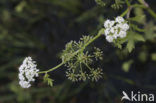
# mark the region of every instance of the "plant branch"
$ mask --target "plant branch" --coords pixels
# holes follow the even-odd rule
[[[62,66],[76,55],[80,52],[84,51],[85,48],[97,39],[101,36],[101,34],[105,33],[104,32],[104,29],[101,29],[95,37],[86,44],[80,49],[74,53],[73,54],[69,60],[65,61],[50,69],[46,71],[42,71],[38,73],[47,73],[52,71]]]

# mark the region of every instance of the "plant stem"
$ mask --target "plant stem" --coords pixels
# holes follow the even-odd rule
[[[122,17],[126,15],[127,13],[131,11],[131,9],[137,7],[142,8],[146,10],[147,10],[148,13],[156,19],[156,14],[149,6],[144,0],[137,0],[141,3],[140,4],[136,4],[132,5],[127,1],[129,0],[126,0],[126,3],[128,7],[120,16],[122,16]]]
[[[156,14],[151,8],[147,8],[147,10],[150,14],[152,16],[156,19]]]
[[[90,44],[100,37],[102,33],[103,34],[104,33],[104,29],[101,29],[97,35],[91,40],[80,49],[74,53],[73,54],[70,59],[66,61],[61,63],[54,67],[46,71],[37,72],[40,73],[47,73],[52,71],[62,66],[66,63],[72,58],[80,52],[84,51],[85,48]]]
[[[126,15],[127,15],[127,17],[128,19],[132,8],[131,5],[128,0],[126,0],[127,8],[120,16],[122,17]]]
[[[46,71],[42,71],[38,73],[47,73],[56,69],[62,66],[63,65],[65,64],[63,62],[54,67]]]
[[[156,19],[156,14],[151,8],[144,5],[135,4],[131,6],[134,7],[139,7],[144,9],[147,10],[148,13]]]
[[[100,37],[102,33],[103,34],[104,33],[104,29],[101,29],[95,37],[86,44],[84,46],[82,49],[83,50],[90,44]]]
[[[119,16],[123,17],[129,12],[129,8],[128,8]]]
[[[84,63],[86,67],[90,70],[92,70],[92,68],[88,65],[85,63]]]
[[[128,0],[126,0],[126,3],[129,8],[131,5]]]

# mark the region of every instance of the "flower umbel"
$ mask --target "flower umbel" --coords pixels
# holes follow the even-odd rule
[[[90,76],[92,80],[92,81],[96,81],[96,82],[101,78],[102,78],[103,73],[102,70],[103,69],[98,68],[96,69],[92,69],[91,72]]]
[[[22,88],[29,88],[31,86],[30,82],[34,82],[35,81],[34,77],[38,77],[38,75],[39,69],[35,68],[37,67],[35,60],[34,62],[31,57],[26,57],[24,61],[23,60],[23,64],[19,67],[19,76],[18,74],[19,78],[19,81],[20,79],[19,83]]]
[[[75,71],[71,71],[71,70],[67,72],[66,73],[66,77],[67,75],[68,79],[74,82],[78,81],[78,77],[77,79],[78,75],[73,72]]]
[[[129,25],[127,23],[124,19],[124,18],[119,16],[114,20],[107,20],[104,22],[105,32],[106,40],[109,42],[113,42],[113,40],[118,38],[122,38],[126,37],[127,33],[128,28],[129,30]]]
[[[62,62],[65,62],[65,66],[68,68],[66,72],[66,77],[70,80],[74,82],[90,80],[90,74],[94,73],[92,77],[97,79],[92,81],[96,81],[101,78],[100,73],[99,73],[100,71],[99,70],[97,74],[91,71],[96,71],[96,69],[93,70],[94,63],[93,62],[95,61],[102,60],[103,54],[102,56],[103,52],[100,49],[95,47],[90,51],[89,52],[86,48],[86,45],[96,38],[95,37],[89,36],[83,36],[78,42],[74,41],[67,43],[66,47],[63,51],[61,56],[62,60]],[[113,25],[113,23],[109,25]],[[102,34],[101,32],[100,36]],[[103,31],[102,29],[101,31]],[[101,71],[102,73],[102,70]]]

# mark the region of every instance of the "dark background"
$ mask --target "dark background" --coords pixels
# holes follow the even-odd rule
[[[136,47],[132,53],[128,54],[124,54],[123,51],[118,49],[111,44],[107,42],[104,37],[97,40],[94,45],[100,48],[105,52],[103,56],[104,60],[95,64],[101,67],[106,75],[105,79],[102,79],[97,82],[93,82],[89,81],[83,82],[73,83],[65,77],[65,72],[66,68],[62,67],[58,69],[51,73],[51,78],[55,79],[54,83],[54,87],[50,87],[43,83],[42,76],[40,76],[30,89],[22,89],[18,84],[18,68],[26,56],[30,56],[37,61],[38,67],[41,70],[47,70],[61,62],[59,55],[64,48],[66,43],[72,40],[78,40],[83,35],[95,35],[97,32],[103,25],[104,20],[108,18],[112,19],[117,16],[121,14],[126,8],[124,5],[120,10],[115,10],[110,7],[112,0],[104,7],[97,5],[94,0],[0,0],[0,103],[121,103],[120,99],[122,95],[122,90],[127,91],[128,94],[131,91],[139,91],[142,93],[156,93],[156,61],[151,60],[151,53],[156,53],[156,39],[154,42],[148,41],[144,43],[137,43]],[[129,72],[125,72],[122,68],[122,63],[132,58],[134,61],[130,68]],[[156,12],[156,0],[146,0],[152,9]],[[147,16],[148,20],[146,20],[153,23],[156,21],[149,14],[145,12]],[[132,16],[134,15],[132,11]],[[156,34],[155,32],[152,34]],[[143,57],[143,59],[139,58]]]

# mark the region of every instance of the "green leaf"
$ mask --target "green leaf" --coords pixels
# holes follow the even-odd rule
[[[26,6],[26,2],[25,1],[21,1],[15,8],[16,12],[22,12],[25,6]]]
[[[151,40],[155,41],[156,35],[156,28],[155,24],[151,21],[150,22],[146,24],[144,30],[145,28],[145,37],[147,40]]]
[[[132,41],[128,41],[126,48],[128,49],[129,53],[132,52],[133,49],[135,48],[134,41],[130,40]]]
[[[48,84],[48,85],[52,87],[53,86],[53,82],[54,80],[48,77],[50,76],[46,73],[44,76],[44,79],[43,77],[44,82]]]
[[[136,16],[135,15],[134,19],[137,23],[144,24],[146,23],[146,16],[144,12],[144,9],[139,7],[135,7],[137,8],[134,8],[134,12]]]
[[[135,34],[134,37],[135,40],[138,41],[143,41],[144,43],[145,40],[143,36],[139,34]]]
[[[133,63],[133,60],[129,60],[129,61],[124,62],[122,66],[122,69],[126,72],[128,72],[132,63]]]
[[[141,15],[134,17],[129,19],[129,20],[134,21],[138,23],[143,24],[145,20],[143,19],[145,19],[145,15]]]
[[[48,85],[52,87],[53,85],[53,81],[55,80],[48,78]]]
[[[120,49],[122,49],[122,44],[126,42],[127,40],[126,36],[125,38],[119,38],[113,41],[115,46],[119,48]]]
[[[156,61],[156,53],[152,53],[151,55],[151,59],[154,61]]]
[[[139,32],[145,32],[145,30],[141,28],[140,29],[137,25],[133,24],[130,24],[130,27]]]
[[[128,42],[126,48],[128,49],[129,53],[133,51],[132,50],[135,48],[135,44],[137,41],[141,41],[144,42],[145,41],[144,37],[136,32],[132,31],[129,31],[127,36],[127,40]]]

